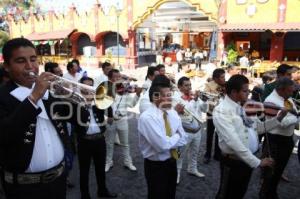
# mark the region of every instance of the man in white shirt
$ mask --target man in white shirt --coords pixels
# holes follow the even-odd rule
[[[67,71],[69,71],[62,76],[67,79],[75,82],[79,82],[79,81],[82,76],[81,77],[80,73],[76,72],[78,71],[78,67],[77,64],[76,64],[72,62],[68,62],[67,67]]]
[[[7,42],[3,47],[4,67],[10,73],[11,81],[0,88],[0,121],[1,159],[2,175],[1,176],[7,199],[62,199],[66,198],[66,182],[64,156],[64,147],[69,147],[66,123],[60,118],[69,113],[73,116],[74,111],[59,106],[60,100],[53,97],[48,90],[51,82],[55,80],[53,74],[46,72],[39,74],[39,66],[35,47],[30,41],[24,38],[15,38]]]
[[[263,183],[260,192],[260,198],[265,199],[274,199],[278,198],[277,191],[277,187],[279,183],[280,179],[287,164],[291,154],[293,150],[294,144],[293,138],[295,126],[299,123],[299,116],[292,114],[290,111],[287,115],[275,129],[269,130],[267,134],[267,138],[264,140],[263,157],[270,157],[274,158],[275,164],[273,168],[264,168],[262,174]],[[283,107],[289,110],[293,110],[296,112],[297,109],[291,97],[293,94],[295,86],[294,82],[288,77],[282,77],[277,80],[276,86],[272,93],[265,99],[265,103],[270,103],[274,104],[279,107]],[[268,143],[266,142],[268,137]]]
[[[108,62],[104,62],[101,66],[102,70],[102,74],[101,72],[100,76],[96,77],[94,80],[95,83],[94,84],[95,88],[96,87],[102,83],[103,82],[108,81],[108,75],[109,71],[113,69],[112,65],[110,65],[112,64]]]
[[[176,150],[179,146],[183,146],[186,142],[186,135],[183,129],[180,118],[175,110],[171,109],[172,105],[172,95],[170,82],[165,76],[159,76],[164,79],[165,77],[164,84],[152,84],[149,93],[150,100],[153,104],[144,112],[143,112],[138,121],[139,142],[139,146],[144,159],[144,170],[147,183],[148,193],[148,199],[156,199],[160,198],[165,199],[175,199],[176,189],[177,168],[176,163],[176,159],[178,159],[178,151]]]
[[[148,67],[146,78],[146,80],[144,84],[143,83],[142,88],[145,90],[143,91],[147,91],[150,87],[154,78],[155,78],[155,76],[159,74],[159,73],[156,67]]]
[[[106,182],[105,168],[106,154],[106,145],[105,138],[106,124],[104,116],[106,111],[110,117],[112,113],[111,107],[105,110],[99,109],[96,106],[94,102],[94,96],[87,91],[82,88],[81,93],[86,99],[87,103],[85,107],[81,112],[81,115],[86,115],[85,119],[83,118],[80,124],[75,125],[75,131],[77,135],[78,145],[77,145],[80,176],[80,185],[81,199],[91,199],[89,191],[89,173],[92,159],[93,160],[95,172],[97,183],[97,193],[98,197],[113,198],[118,196],[107,189]],[[86,76],[80,79],[80,83],[93,87],[93,79]]]
[[[189,112],[193,114],[193,116],[191,114],[184,112],[179,113],[180,119],[181,117],[183,127],[188,136],[187,137],[187,144],[181,156],[177,162],[178,175],[177,176],[177,185],[180,181],[180,174],[182,167],[183,159],[187,157],[188,159],[188,167],[187,171],[188,173],[197,177],[204,177],[205,175],[198,171],[198,158],[200,146],[201,139],[201,135],[204,131],[204,126],[203,122],[205,121],[202,117],[202,112],[206,113],[208,110],[208,104],[199,99],[197,95],[192,95],[191,90],[191,83],[190,79],[186,77],[181,77],[178,82],[178,88],[180,92],[176,92],[174,96],[174,103],[183,105]],[[200,122],[196,120],[204,121]],[[197,119],[193,117],[194,115]]]
[[[245,111],[241,105],[247,101],[249,93],[249,81],[244,75],[235,75],[230,78],[226,84],[226,96],[214,110],[213,113],[213,121],[216,128],[216,131],[219,137],[219,144],[222,154],[220,163],[221,167],[221,178],[219,190],[216,198],[229,199],[235,198],[236,199],[242,199],[246,192],[253,168],[273,166],[273,159],[270,158],[258,159],[254,154],[259,148],[250,148],[250,146],[257,146],[258,139],[256,134],[256,139],[249,139],[253,136],[250,134],[256,131],[248,131],[248,128],[254,128],[259,133],[263,133],[279,126],[280,122],[286,114],[286,111],[281,111],[278,116],[264,122],[257,119],[251,120],[246,116]]]
[[[122,147],[122,151],[124,166],[133,171],[136,171],[136,167],[133,165],[131,156],[130,155],[129,141],[128,136],[129,136],[128,127],[128,115],[127,107],[134,107],[137,103],[139,99],[140,94],[142,90],[141,88],[137,88],[135,94],[133,95],[124,90],[122,87],[121,75],[119,71],[113,68],[108,74],[109,81],[110,81],[116,85],[112,87],[115,88],[115,97],[113,105],[112,103],[113,114],[113,118],[111,118],[107,127],[108,132],[106,137],[107,145],[107,153],[105,171],[108,172],[113,165],[113,160],[114,142],[116,134],[120,135],[119,136],[120,142],[120,146]]]

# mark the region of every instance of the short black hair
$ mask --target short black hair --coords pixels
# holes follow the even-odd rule
[[[69,71],[74,67],[73,62],[68,62],[67,65],[67,70]]]
[[[277,80],[276,89],[280,89],[285,88],[290,86],[294,86],[295,84],[295,82],[289,78],[287,77],[282,77]]]
[[[108,74],[108,78],[111,79],[113,75],[113,73],[119,73],[119,70],[115,69],[111,69],[113,70],[110,70]]]
[[[87,80],[92,81],[93,85],[94,84],[94,80],[92,78],[87,76],[83,76],[79,81],[79,83],[85,83],[83,82]]]
[[[78,59],[74,59],[70,62],[75,63],[79,66],[80,66],[80,63]]]
[[[44,71],[47,72],[54,73],[54,68],[58,67],[59,66],[58,63],[54,62],[47,62],[44,67]]]
[[[226,92],[228,95],[232,93],[233,89],[234,90],[238,92],[242,89],[243,85],[248,84],[249,84],[249,81],[247,77],[243,75],[237,74],[238,75],[234,75],[226,82],[225,86],[226,88]]]
[[[153,102],[153,98],[155,93],[159,93],[161,88],[171,88],[171,83],[169,79],[164,75],[157,75],[152,82],[151,86],[149,90],[149,96],[150,102]]]
[[[106,62],[104,62],[101,67],[102,67],[103,71],[106,67],[111,66],[111,63],[107,62]]]
[[[221,68],[218,68],[214,70],[212,76],[213,79],[217,79],[218,78],[222,75],[225,74],[225,70]]]
[[[156,70],[157,72],[157,68],[155,67],[148,67],[147,73],[146,77],[149,77],[154,75],[155,73]]]
[[[30,47],[36,50],[35,46],[33,44],[30,40],[23,38],[17,38],[7,41],[4,45],[2,51],[4,62],[5,63],[9,64],[9,61],[12,55],[12,52],[16,49],[20,48],[21,47]]]
[[[284,75],[289,71],[293,69],[293,67],[287,64],[280,64],[282,65],[278,66],[277,71],[276,69],[277,76]]]
[[[191,80],[187,77],[184,76],[182,77],[178,80],[177,86],[179,87],[183,85],[184,81],[187,81]]]
[[[161,70],[159,69],[164,68],[166,67],[162,64],[159,64],[156,66],[157,70]]]

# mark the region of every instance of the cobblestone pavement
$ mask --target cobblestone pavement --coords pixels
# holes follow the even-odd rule
[[[114,161],[114,166],[107,174],[107,185],[110,190],[119,194],[118,198],[125,199],[141,199],[146,198],[147,191],[143,168],[143,159],[139,151],[138,144],[138,140],[136,126],[136,119],[134,118],[130,120],[130,135],[131,153],[134,163],[137,168],[137,172],[133,172],[123,167],[122,160],[120,156],[120,147],[116,146],[115,148]],[[176,195],[178,199],[211,199],[215,197],[219,184],[219,165],[217,161],[212,161],[207,165],[202,163],[202,158],[204,153],[205,141],[205,134],[203,134],[201,142],[201,148],[199,156],[199,171],[203,172],[206,176],[206,177],[202,179],[188,175],[184,169],[182,172],[182,179],[177,189]],[[291,157],[285,172],[292,182],[288,183],[281,181],[278,190],[278,192],[281,199],[300,199],[300,167],[296,156],[294,153]],[[256,169],[252,176],[245,199],[254,199],[258,198],[259,187],[259,169]],[[79,199],[80,197],[78,169],[77,160],[71,175],[72,180],[75,184],[75,188],[69,190],[67,196],[68,199]],[[94,174],[94,168],[91,168],[90,183],[90,190],[92,198],[96,198],[96,182]],[[185,164],[183,168],[187,168]]]

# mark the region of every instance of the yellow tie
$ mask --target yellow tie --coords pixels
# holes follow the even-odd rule
[[[171,135],[171,128],[169,122],[167,118],[167,113],[165,112],[164,111],[163,115],[165,126],[166,131],[166,135],[169,137],[171,137],[172,133]],[[176,149],[171,149],[170,152],[172,157],[177,160],[179,158],[178,153]]]
[[[288,110],[292,110],[293,109],[293,105],[290,101],[286,99],[284,102],[284,107]]]

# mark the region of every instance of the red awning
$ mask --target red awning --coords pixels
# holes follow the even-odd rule
[[[257,32],[263,31],[270,30],[274,32],[287,31],[300,31],[300,23],[250,23],[240,23],[238,24],[229,24],[221,25],[219,28],[220,31],[227,32],[231,32],[250,31],[259,31]]]
[[[71,29],[67,30],[64,30],[48,32],[37,33],[35,32],[30,34],[25,37],[26,38],[32,41],[36,41],[51,40],[55,40],[68,38],[72,33],[76,31],[76,29]]]

